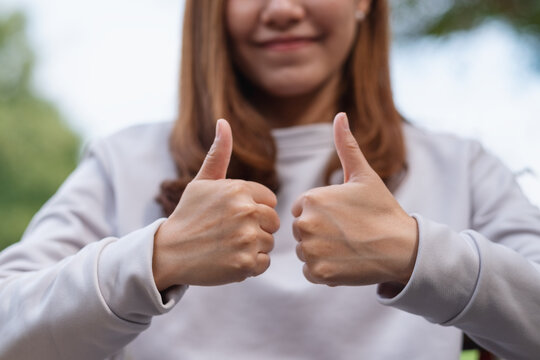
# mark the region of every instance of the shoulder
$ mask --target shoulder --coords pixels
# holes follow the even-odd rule
[[[441,166],[445,164],[468,165],[477,158],[486,155],[489,157],[495,158],[487,153],[478,140],[461,137],[454,134],[432,131],[415,126],[407,123],[404,127],[405,141],[408,160],[415,162],[422,161],[431,161],[437,163]]]
[[[485,183],[489,181],[496,183],[510,183],[515,181],[515,176],[507,166],[497,157],[483,147],[479,141],[445,133],[439,133],[419,128],[407,123],[404,128],[407,157],[407,166],[409,173],[421,178],[428,179],[433,183],[444,184],[448,187],[453,188],[475,184]]]
[[[505,186],[514,187],[516,180],[516,176],[503,161],[489,151],[477,140],[469,139],[446,133],[439,133],[419,128],[409,124],[405,124],[404,129],[407,153],[407,165],[410,172],[440,184],[455,188],[461,185],[473,186],[476,190],[481,189],[484,194],[488,188],[490,193],[496,192]]]
[[[116,132],[108,136],[95,140],[88,145],[85,151],[84,157],[95,157],[101,162],[109,173],[115,169],[149,164],[156,166],[162,164],[168,167],[172,161],[169,146],[169,138],[173,126],[173,122],[159,122],[157,123],[150,123],[131,126]]]
[[[411,150],[429,150],[430,152],[443,153],[447,152],[455,154],[455,151],[459,149],[464,150],[478,151],[482,147],[477,140],[463,137],[450,133],[433,131],[408,123],[403,126],[406,144]]]
[[[167,146],[173,123],[171,122],[159,122],[157,123],[150,123],[134,125],[121,130],[99,140],[100,145],[108,147],[111,151],[124,151],[129,150],[129,152],[142,152],[156,150],[163,146]]]

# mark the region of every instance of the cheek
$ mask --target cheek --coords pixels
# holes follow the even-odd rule
[[[241,42],[246,40],[256,27],[258,19],[261,9],[258,1],[248,0],[228,0],[226,3],[226,24],[228,33],[233,46],[238,47]]]
[[[348,55],[355,38],[357,25],[354,15],[355,7],[353,2],[349,0],[336,0],[340,6],[331,6],[333,2],[325,1],[326,6],[320,6],[313,15],[315,19],[327,35],[325,41],[325,45],[328,51],[332,54],[331,58],[341,60]]]

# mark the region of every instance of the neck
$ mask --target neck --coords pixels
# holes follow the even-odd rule
[[[270,95],[256,90],[252,101],[259,112],[265,119],[272,128],[278,128],[319,123],[331,122],[338,110],[338,101],[340,81],[340,76],[334,76],[319,88],[310,93],[306,94],[289,97],[279,97]]]

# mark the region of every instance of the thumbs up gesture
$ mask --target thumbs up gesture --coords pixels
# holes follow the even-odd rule
[[[277,201],[274,193],[261,184],[249,181],[225,179],[232,151],[233,142],[231,128],[225,120],[217,120],[215,140],[198,174],[187,186],[174,212],[159,228],[154,239],[153,269],[154,279],[159,290],[163,290],[173,285],[198,285],[209,286],[241,281],[251,276],[256,276],[262,273],[269,267],[270,261],[268,253],[272,250],[274,242],[272,234],[279,229],[279,218],[274,209]]]
[[[296,248],[297,256],[305,263],[303,269],[305,277],[312,282],[333,286],[342,285],[363,285],[387,282],[398,282],[406,284],[412,272],[416,258],[418,240],[416,221],[403,210],[380,178],[367,162],[349,128],[346,115],[342,113],[337,115],[334,121],[334,137],[336,149],[344,171],[344,184],[328,186],[309,190],[298,198],[293,205],[292,214],[296,218],[293,224],[293,232],[298,243]]]

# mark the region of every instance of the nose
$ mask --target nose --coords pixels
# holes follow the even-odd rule
[[[301,0],[269,0],[261,15],[262,22],[266,25],[281,30],[288,28],[302,20],[305,15],[305,10],[301,3]]]

